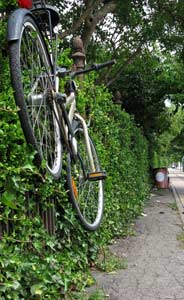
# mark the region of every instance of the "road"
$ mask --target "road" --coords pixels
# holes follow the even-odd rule
[[[184,238],[183,224],[177,209],[174,194],[169,190],[154,191],[149,202],[146,206],[144,213],[136,222],[135,226],[136,230],[136,236],[127,237],[126,239],[118,239],[115,244],[110,247],[110,250],[120,258],[126,258],[128,262],[128,268],[124,270],[116,271],[115,274],[109,274],[96,271],[93,274],[96,279],[96,287],[103,289],[108,299],[113,300],[184,300],[184,242],[180,241]],[[184,199],[184,174],[176,170],[170,175],[170,178],[176,197]],[[176,201],[180,201],[180,214],[184,216],[184,207],[180,199]]]

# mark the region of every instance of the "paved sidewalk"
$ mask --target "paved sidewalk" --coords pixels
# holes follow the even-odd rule
[[[145,215],[139,218],[136,223],[136,236],[118,240],[117,243],[111,246],[111,251],[121,257],[126,257],[128,261],[128,269],[118,271],[113,275],[96,271],[94,275],[96,279],[98,288],[102,288],[109,297],[106,299],[115,300],[184,300],[184,243],[177,239],[183,232],[183,226],[176,206],[175,199],[172,192],[168,190],[163,190],[159,191],[155,191],[145,209]],[[184,177],[183,180],[183,188],[180,182],[181,188],[177,195],[184,193]],[[174,185],[176,190],[178,187],[175,179]]]

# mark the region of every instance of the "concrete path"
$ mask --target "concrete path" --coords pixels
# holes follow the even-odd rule
[[[121,258],[126,257],[128,262],[128,269],[117,271],[114,275],[100,272],[94,272],[98,288],[102,288],[108,296],[107,299],[114,300],[184,300],[184,243],[177,239],[184,237],[183,224],[177,209],[175,199],[172,192],[168,190],[163,190],[159,191],[155,191],[145,209],[144,215],[139,218],[136,223],[136,236],[118,240],[117,243],[111,246],[111,251],[116,254]],[[184,197],[184,173],[175,173],[170,176],[177,197]],[[181,215],[183,215],[184,210],[184,206],[180,205]]]

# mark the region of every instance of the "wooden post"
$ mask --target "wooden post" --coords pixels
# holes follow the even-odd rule
[[[73,41],[73,51],[72,58],[74,62],[74,63],[73,67],[74,71],[80,71],[84,69],[85,65],[85,55],[84,50],[83,43],[80,37],[75,37]],[[78,79],[82,80],[83,78],[83,74],[79,75],[78,74]]]

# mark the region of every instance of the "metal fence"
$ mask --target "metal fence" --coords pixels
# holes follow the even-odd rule
[[[36,210],[34,211],[33,212],[30,208],[30,201],[28,197],[26,200],[26,213],[29,218],[33,218],[37,215],[41,217],[44,226],[47,231],[50,235],[54,235],[56,230],[56,208],[55,201],[51,199],[47,201],[47,208],[43,208],[43,206],[39,203],[36,204]],[[14,217],[14,213],[15,213],[12,209],[11,216],[6,217],[3,216],[3,211],[1,211],[0,218],[0,239],[6,234],[11,234],[14,228],[15,224],[18,220]]]

